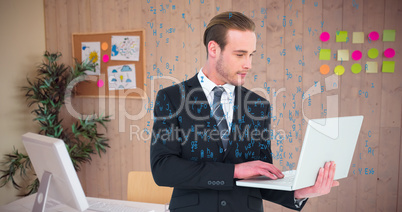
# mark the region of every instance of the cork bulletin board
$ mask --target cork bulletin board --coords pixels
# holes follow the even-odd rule
[[[95,72],[87,72],[88,75],[85,81],[78,83],[75,87],[76,93],[78,97],[91,97],[96,98],[100,97],[131,98],[142,98],[145,93],[145,45],[144,29],[138,30],[101,33],[77,33],[72,35],[73,50],[73,57],[80,62],[84,60],[91,60],[96,64],[96,68]]]

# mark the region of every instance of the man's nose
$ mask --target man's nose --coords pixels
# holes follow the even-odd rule
[[[253,58],[249,57],[247,59],[246,57],[245,63],[243,65],[243,69],[247,70],[252,68],[252,59]]]

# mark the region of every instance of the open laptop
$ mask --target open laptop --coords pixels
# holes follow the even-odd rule
[[[237,186],[261,188],[270,189],[291,191],[307,187],[314,185],[320,168],[323,167],[326,162],[333,161],[336,163],[335,180],[339,179],[346,178],[348,174],[361,127],[364,116],[350,116],[348,117],[343,117],[329,118],[309,120],[303,143],[298,165],[296,170],[284,172],[285,177],[281,179],[273,180],[267,177],[263,176],[250,179],[240,180],[236,181]]]

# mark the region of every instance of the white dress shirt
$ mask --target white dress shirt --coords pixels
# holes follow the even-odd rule
[[[228,129],[231,129],[233,118],[233,109],[235,98],[234,92],[235,88],[235,86],[230,84],[225,84],[219,87],[224,87],[225,91],[222,95],[221,100],[221,101],[226,120],[228,125]],[[207,100],[212,110],[214,94],[213,90],[217,85],[209,79],[207,78],[203,72],[202,67],[197,76],[203,90],[207,98]]]

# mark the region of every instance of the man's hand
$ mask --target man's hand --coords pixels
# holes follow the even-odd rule
[[[294,193],[294,198],[299,199],[315,197],[327,194],[331,191],[331,188],[335,186],[339,186],[339,182],[338,181],[334,181],[334,177],[335,171],[336,166],[334,162],[327,162],[324,167],[325,168],[320,168],[316,182],[313,186],[297,190]]]
[[[273,165],[273,164],[257,160],[258,161],[253,161],[241,163],[239,164],[235,164],[234,178],[241,179],[245,179],[257,176],[266,176],[272,179],[283,178],[284,176],[280,170]]]

